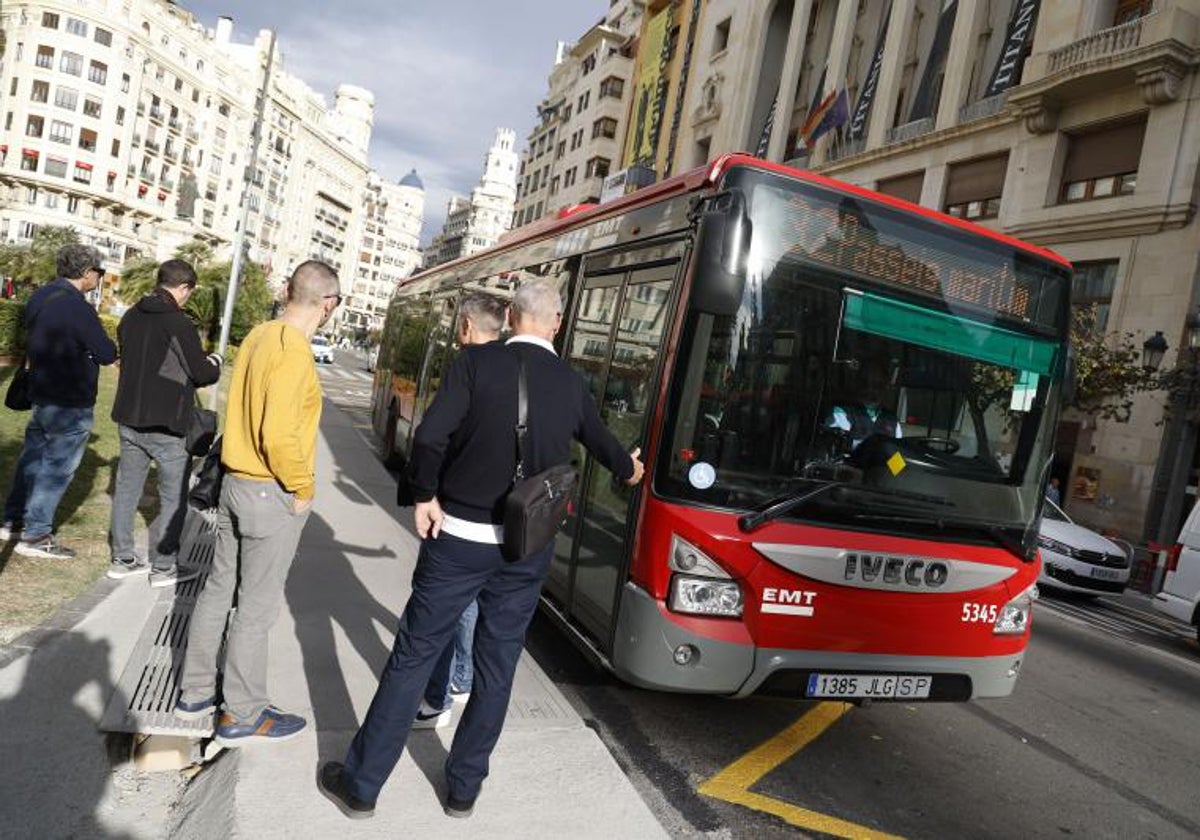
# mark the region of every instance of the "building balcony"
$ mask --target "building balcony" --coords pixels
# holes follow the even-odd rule
[[[185,136],[188,141],[194,143],[199,141],[200,137],[200,133],[194,128],[190,127],[185,131]]]
[[[152,153],[156,154],[160,152],[161,148],[158,142],[150,140],[146,140],[144,143],[146,150]]]
[[[1004,91],[999,94],[982,99],[960,108],[958,121],[960,125],[993,116],[1003,111],[1008,101],[1008,91]]]
[[[177,118],[170,118],[167,122],[169,129],[170,129],[177,133],[181,132],[183,127],[181,121]]]
[[[933,117],[927,117],[896,126],[887,132],[887,142],[890,144],[906,142],[933,131],[935,126],[935,121]]]
[[[1159,105],[1178,99],[1200,47],[1200,19],[1181,8],[1169,7],[1128,23],[1102,30],[1063,46],[1033,55],[1027,61],[1022,85],[1010,91],[1009,101],[1031,132],[1045,133],[1057,129],[1057,115],[1063,102],[1083,99],[1136,85],[1146,105]]]
[[[163,111],[157,107],[151,107],[149,110],[150,119],[161,124],[163,122],[164,116]]]

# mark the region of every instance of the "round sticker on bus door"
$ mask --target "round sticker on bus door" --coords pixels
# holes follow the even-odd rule
[[[694,488],[702,490],[708,489],[715,483],[716,477],[716,473],[714,467],[710,464],[706,462],[697,462],[690,467],[688,474],[688,478],[689,482]]]

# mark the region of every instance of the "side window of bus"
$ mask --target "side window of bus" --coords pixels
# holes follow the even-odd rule
[[[398,404],[397,417],[412,421],[417,386],[425,356],[426,340],[430,330],[430,300],[426,294],[403,299],[398,305],[394,327],[389,325],[390,334],[387,339],[387,356],[378,363],[389,371]]]
[[[577,279],[579,258],[570,258],[551,261],[527,267],[523,270],[506,275],[514,290],[527,282],[545,282],[557,288],[563,303],[563,316],[564,324],[569,321],[569,312]],[[556,350],[561,357],[564,352],[563,344],[566,330],[562,328],[557,335],[554,342]]]
[[[433,307],[429,319],[429,329],[426,340],[427,350],[425,356],[424,370],[416,402],[414,423],[418,423],[439,387],[443,372],[451,360],[452,350],[455,344],[455,330],[457,302],[456,290],[435,295]]]

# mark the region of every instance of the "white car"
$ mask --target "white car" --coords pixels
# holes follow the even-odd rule
[[[1154,605],[1156,609],[1176,619],[1195,626],[1200,640],[1200,504],[1195,504],[1192,509],[1182,529],[1177,542],[1168,554],[1162,588],[1154,597]]]
[[[310,345],[314,358],[317,363],[334,364],[334,349],[332,345],[326,337],[319,335],[315,335],[311,340]]]
[[[1046,499],[1038,539],[1043,563],[1038,585],[1084,594],[1120,593],[1126,588],[1131,572],[1131,559],[1128,552],[1112,541],[1075,523],[1055,503]]]

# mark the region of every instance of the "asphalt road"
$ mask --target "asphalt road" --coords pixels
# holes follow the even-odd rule
[[[1119,599],[1101,598],[1094,602],[1046,597],[1036,608],[1033,638],[1016,693],[1010,698],[966,704],[877,704],[859,708],[773,698],[739,700],[650,692],[630,687],[591,667],[547,620],[537,618],[528,645],[544,669],[600,735],[673,836],[743,838],[886,834],[912,837],[1033,838],[1048,837],[1179,838],[1200,836],[1200,652],[1187,629],[1129,607]],[[371,379],[360,357],[342,351],[336,364],[319,370],[327,398],[366,419]],[[713,794],[713,777],[748,779],[744,795]],[[757,771],[746,776],[744,757],[756,748]]]

